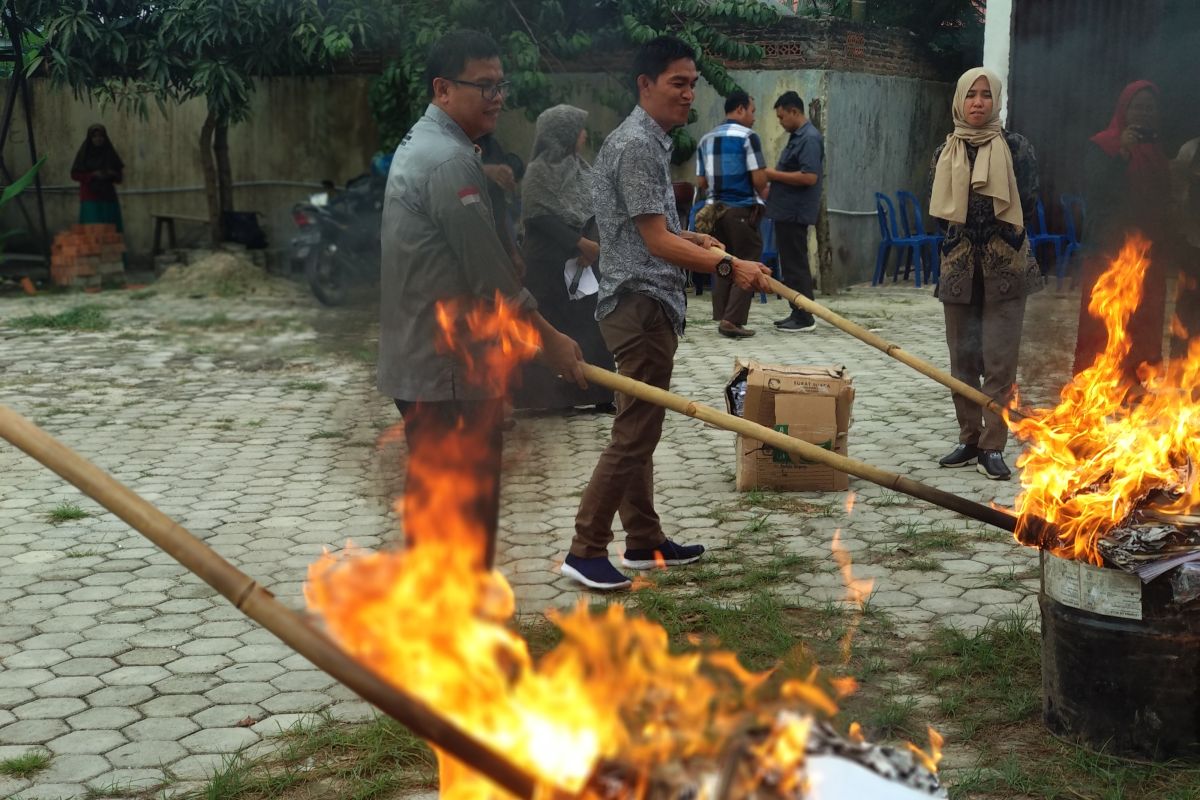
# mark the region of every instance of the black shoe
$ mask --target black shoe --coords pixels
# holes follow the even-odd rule
[[[992,480],[1008,480],[1011,476],[1011,472],[1004,462],[1001,451],[995,450],[980,450],[978,457],[977,471]]]
[[[779,327],[788,323],[794,318],[790,315],[783,319],[774,321],[772,324],[776,327]]]
[[[968,444],[960,444],[950,453],[939,460],[939,465],[943,467],[954,468],[958,468],[970,465],[975,464],[980,453],[976,445]]]
[[[679,545],[668,539],[654,549],[628,550],[622,555],[622,565],[628,568],[641,570],[654,568],[658,566],[678,566],[692,563],[700,559],[705,550],[703,545]]]
[[[800,320],[790,319],[781,324],[776,324],[776,329],[783,332],[806,332],[815,330],[816,326],[815,319],[810,318],[807,322]]]
[[[607,556],[591,558],[583,558],[568,554],[561,568],[563,574],[592,589],[607,590],[625,589],[630,587],[632,583],[629,579],[612,565]]]

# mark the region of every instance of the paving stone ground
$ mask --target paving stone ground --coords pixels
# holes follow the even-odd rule
[[[393,406],[373,390],[373,312],[321,309],[301,290],[233,301],[132,294],[0,296],[0,402],[28,416],[147,498],[293,607],[301,608],[303,572],[324,548],[376,547],[398,536],[388,499],[395,485],[397,447],[375,445],[379,433],[397,420]],[[53,756],[50,768],[30,780],[0,777],[0,797],[48,800],[158,784],[169,773],[178,779],[171,792],[194,788],[231,754],[320,709],[342,719],[366,719],[371,709],[258,627],[153,545],[28,457],[3,443],[0,459],[0,761],[42,747]],[[765,553],[777,545],[816,559],[822,568],[777,590],[814,603],[844,596],[829,551],[835,529],[858,565],[855,573],[875,579],[874,603],[893,614],[905,635],[919,637],[935,622],[971,628],[1036,603],[1035,556],[1003,534],[852,478],[853,510],[842,493],[802,495],[830,509],[819,515],[773,513],[771,531],[742,548]],[[985,503],[1012,504],[1018,483],[989,481],[972,470],[941,471],[934,462],[955,444],[957,431],[947,390],[825,324],[806,334],[775,333],[769,321],[786,314],[782,302],[755,303],[750,324],[760,335],[737,342],[716,335],[705,296],[691,300],[689,329],[679,348],[673,389],[721,408],[723,384],[737,355],[790,364],[847,364],[857,391],[849,455]],[[499,564],[512,582],[523,613],[572,604],[581,592],[556,571],[571,533],[578,497],[607,438],[611,416],[521,415],[507,441]],[[658,502],[669,537],[727,547],[757,511],[739,508],[733,485],[733,435],[670,414],[656,458]],[[825,301],[834,309],[942,367],[947,362],[940,305],[926,290],[860,287]],[[1030,301],[1019,381],[1025,397],[1041,404],[1054,397],[1069,368],[1077,299],[1045,292]],[[939,568],[910,569],[895,556],[904,531],[933,523],[962,533],[962,548],[927,554]],[[86,303],[101,306],[115,324],[101,333],[18,329],[12,320],[34,313],[55,313]],[[52,523],[50,512],[73,502],[89,516]]]

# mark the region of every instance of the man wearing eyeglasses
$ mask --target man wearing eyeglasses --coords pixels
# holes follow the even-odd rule
[[[472,142],[495,130],[507,88],[496,42],[476,31],[460,30],[445,35],[431,47],[426,68],[426,84],[431,96],[430,105],[396,149],[389,173],[382,220],[381,326],[377,384],[380,391],[394,399],[404,421],[409,452],[441,453],[440,444],[461,423],[477,429],[484,443],[472,456],[488,479],[470,514],[488,538],[481,554],[481,566],[492,566],[498,520],[503,401],[491,388],[470,384],[463,363],[435,349],[437,327],[435,307],[438,301],[468,298],[491,300],[498,292],[526,313],[543,338],[542,359],[550,369],[584,387],[580,349],[574,341],[555,330],[536,312],[536,303],[523,285],[496,232],[478,147]],[[412,479],[405,486],[405,516],[408,520],[417,500]]]

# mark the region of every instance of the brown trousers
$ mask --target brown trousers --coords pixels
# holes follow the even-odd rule
[[[762,241],[758,226],[762,206],[756,205],[747,207],[727,206],[720,216],[714,230],[714,236],[724,244],[727,252],[740,259],[759,261],[762,253]],[[722,278],[714,274],[712,294],[713,320],[726,321],[738,326],[744,326],[748,320],[749,312],[753,299],[753,291],[738,288],[731,278]]]
[[[981,391],[1002,405],[1006,404],[1011,396],[1016,375],[1026,298],[1022,298],[992,303],[943,303],[952,376]],[[954,393],[953,400],[960,431],[959,443],[977,445],[980,449],[1003,451],[1009,431],[1001,417]]]
[[[611,441],[601,455],[583,495],[575,522],[575,534],[570,549],[571,554],[583,558],[603,557],[614,537],[612,526],[614,516],[619,513],[626,535],[626,549],[654,549],[666,539],[654,507],[653,454],[660,439],[665,415],[665,408],[618,393],[616,397],[617,413],[613,423]],[[659,301],[642,294],[628,294],[620,297],[617,308],[599,323],[604,340],[615,357],[618,373],[663,389],[669,389],[678,337]]]

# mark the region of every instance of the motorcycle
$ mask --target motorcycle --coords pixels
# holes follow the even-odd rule
[[[351,289],[357,286],[373,285],[378,279],[380,259],[380,227],[386,176],[365,174],[350,180],[343,191],[334,191],[331,186],[292,207],[292,218],[300,230],[291,243],[292,264],[300,265],[315,296],[324,306],[344,305]]]

